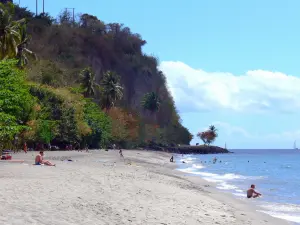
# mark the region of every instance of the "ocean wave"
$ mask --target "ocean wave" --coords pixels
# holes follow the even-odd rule
[[[283,213],[280,213],[271,211],[257,210],[259,211],[270,215],[274,217],[286,220],[297,223],[300,223],[300,215],[291,215]]]
[[[218,185],[217,186],[218,189],[225,190],[234,190],[238,188],[237,186],[228,184],[229,183],[224,182],[222,183],[221,183]]]
[[[183,162],[184,161],[186,163],[191,163],[197,158],[193,157],[185,157],[187,158],[183,158],[179,161]]]
[[[245,199],[246,195],[242,193],[231,193],[234,195],[240,197],[244,197]]]
[[[206,168],[201,164],[193,164],[193,166],[192,167],[196,169],[201,169]]]
[[[287,204],[271,203],[264,202],[264,203],[259,206],[264,210],[259,210],[274,217],[279,218],[293,222],[300,223],[300,205],[291,204]]]
[[[295,212],[300,214],[300,205],[290,204],[285,204],[269,203],[265,203],[261,205],[259,205],[263,208],[267,210],[269,210],[275,212]]]

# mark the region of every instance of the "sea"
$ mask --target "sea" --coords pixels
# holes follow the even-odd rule
[[[268,214],[272,216],[294,222],[296,224],[300,224],[300,150],[276,150],[257,149],[253,150],[229,150],[235,153],[228,154],[188,155],[176,155],[174,158],[178,166],[178,170],[189,174],[193,176],[199,176],[210,182],[215,183],[216,187],[222,191],[231,193],[237,198],[246,199],[246,192],[251,184],[255,184],[258,192],[262,193],[262,198],[251,199],[251,204],[257,204],[257,210]],[[214,165],[213,158],[217,157],[217,161]]]

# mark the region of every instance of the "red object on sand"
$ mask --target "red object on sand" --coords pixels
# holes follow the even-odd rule
[[[9,154],[6,154],[1,156],[1,160],[11,160],[12,158],[13,157]]]

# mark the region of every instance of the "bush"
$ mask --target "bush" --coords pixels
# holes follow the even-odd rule
[[[88,145],[89,148],[96,148],[107,147],[112,138],[111,135],[112,122],[111,118],[107,116],[104,112],[100,111],[100,109],[98,105],[94,103],[90,100],[87,100],[84,107],[84,117],[86,122],[92,130],[91,133],[84,138],[84,144]]]

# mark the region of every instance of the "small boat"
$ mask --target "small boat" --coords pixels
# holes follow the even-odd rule
[[[297,146],[296,145],[296,139],[294,142],[294,149],[297,150],[298,150]]]

